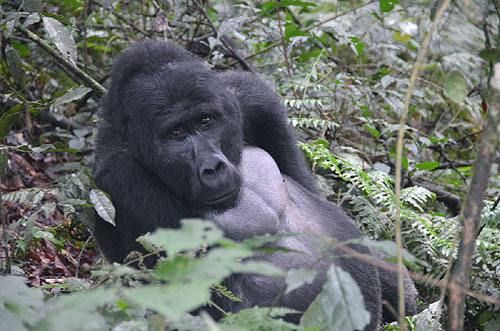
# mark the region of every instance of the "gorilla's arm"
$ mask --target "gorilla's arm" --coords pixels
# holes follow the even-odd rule
[[[315,181],[305,162],[304,156],[298,147],[296,135],[288,122],[286,110],[278,96],[264,83],[249,73],[231,72],[226,72],[219,75],[229,91],[235,94],[239,101],[242,110],[244,137],[246,143],[263,149],[270,154],[277,164],[282,173],[291,177],[311,192],[318,192]]]

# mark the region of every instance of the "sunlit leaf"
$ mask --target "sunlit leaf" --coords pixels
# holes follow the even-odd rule
[[[379,5],[380,3],[380,8],[382,12],[389,12],[393,10],[396,4],[400,4],[398,0],[380,0]]]
[[[89,197],[92,204],[100,217],[107,222],[115,226],[115,209],[111,201],[106,194],[102,191],[98,189],[92,189],[89,194]]]
[[[467,94],[467,84],[465,79],[462,74],[457,71],[453,71],[446,77],[444,85],[445,85],[445,89],[446,93],[450,99],[457,103],[461,103]]]
[[[63,56],[67,58],[76,66],[77,52],[77,48],[73,37],[68,29],[64,25],[54,18],[45,16],[43,19],[44,26],[53,43],[54,43]]]
[[[423,163],[419,163],[415,165],[415,167],[421,170],[432,170],[440,166],[440,163],[438,162],[425,162]]]
[[[223,238],[223,233],[213,222],[197,219],[188,219],[180,221],[182,225],[181,229],[159,229],[144,239],[147,241],[166,250],[169,256],[174,256],[180,251],[196,249],[200,247],[201,243],[204,243],[208,245],[213,245]]]
[[[54,101],[53,106],[53,107],[57,107],[57,106],[75,101],[80,99],[92,90],[93,89],[84,86],[80,86],[75,89],[72,89],[66,92],[63,96],[59,97]]]

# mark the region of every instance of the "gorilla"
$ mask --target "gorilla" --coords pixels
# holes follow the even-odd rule
[[[208,68],[175,43],[146,40],[122,52],[112,68],[110,89],[101,102],[101,122],[97,136],[94,176],[97,186],[109,194],[116,210],[116,227],[97,217],[94,234],[101,249],[109,260],[121,262],[131,250],[141,250],[135,238],[158,228],[179,228],[181,219],[198,217],[214,221],[228,237],[238,241],[262,234],[295,233],[299,235],[278,240],[271,246],[282,247],[303,253],[272,252],[257,257],[283,269],[317,267],[318,273],[314,282],[281,296],[286,285],[284,280],[252,274],[234,274],[223,282],[243,302],[237,302],[214,296],[213,300],[224,310],[234,312],[253,306],[284,306],[304,312],[321,290],[328,267],[332,262],[351,275],[360,288],[372,320],[365,330],[377,330],[382,320],[395,320],[382,303],[383,299],[397,308],[397,274],[353,257],[339,257],[346,254],[332,248],[331,258],[318,261],[319,254],[311,243],[311,230],[342,241],[363,237],[362,233],[338,207],[320,197],[313,178],[297,145],[294,132],[288,124],[286,111],[278,97],[263,83],[249,73],[231,72],[217,73]],[[416,314],[416,291],[410,277],[405,273],[405,292],[406,314]],[[359,253],[381,256],[359,245],[349,245]],[[218,310],[207,308],[213,318],[220,318]],[[294,322],[299,322],[300,315],[287,317]]]

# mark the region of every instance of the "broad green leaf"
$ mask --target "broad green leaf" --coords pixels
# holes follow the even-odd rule
[[[232,273],[245,273],[260,274],[270,276],[280,276],[284,273],[279,269],[270,264],[260,261],[248,261],[242,262],[242,259],[253,256],[253,251],[241,246],[236,248],[212,248],[203,259],[195,259],[183,257],[178,257],[173,260],[167,261],[162,263],[156,267],[155,272],[158,277],[171,283],[198,283],[204,286],[209,287],[221,281]]]
[[[0,276],[0,311],[7,312],[11,312],[14,316],[8,314],[4,314],[9,318],[11,325],[20,324],[16,321],[21,321],[31,325],[41,316],[40,312],[44,305],[42,292],[38,289],[30,288],[26,285],[26,277],[10,276]],[[3,325],[3,319],[0,323],[0,325]],[[4,315],[3,313],[0,313],[0,317]]]
[[[285,294],[286,294],[306,284],[312,284],[315,278],[317,273],[315,269],[308,269],[301,268],[297,269],[292,269],[287,272],[285,280],[286,280],[287,288]]]
[[[100,308],[116,302],[118,298],[114,290],[109,290],[99,288],[91,290],[84,290],[65,296],[55,297],[44,304],[44,314],[43,319],[38,322],[33,329],[39,331],[66,330],[70,331],[75,330],[102,330],[107,329],[105,320],[98,312]]]
[[[300,322],[300,326],[308,330],[327,330],[326,321],[326,317],[323,311],[321,302],[323,294],[324,293],[320,293],[313,301],[306,310],[301,318]]]
[[[358,56],[360,56],[362,53],[365,47],[365,44],[361,42],[359,37],[349,37],[348,39],[350,40],[355,49]]]
[[[380,3],[380,8],[382,12],[389,12],[393,10],[396,4],[400,4],[398,0],[380,0],[379,5]]]
[[[62,55],[68,59],[76,66],[77,54],[77,49],[76,44],[69,30],[60,22],[54,18],[45,16],[43,19],[44,26],[50,38]]]
[[[210,291],[208,287],[200,283],[190,283],[186,284],[177,284],[174,286],[150,286],[141,288],[129,289],[123,291],[124,296],[130,301],[140,306],[157,312],[173,320],[177,320],[187,313],[199,307],[205,303],[210,299]]]
[[[27,28],[27,27],[40,21],[40,15],[37,13],[31,13],[26,19],[23,24],[23,28]]]
[[[402,33],[398,31],[396,31],[395,34],[395,40],[400,41],[404,43],[406,43],[411,39],[411,35],[404,33]]]
[[[467,84],[465,79],[462,74],[457,71],[452,71],[446,78],[444,85],[446,93],[450,99],[457,103],[461,103],[467,94]]]
[[[485,331],[492,331],[499,330],[500,328],[500,316],[497,316],[496,318],[489,321],[488,321],[487,325],[484,330]]]
[[[110,329],[105,320],[101,315],[94,312],[79,311],[75,306],[71,309],[64,310],[50,315],[37,324],[33,330],[42,331],[64,330],[65,331],[88,331],[103,330]]]
[[[15,48],[9,45],[5,49],[5,59],[9,72],[12,76],[17,84],[24,89],[26,82],[26,74],[24,70],[21,58]]]
[[[354,330],[362,330],[370,321],[370,313],[365,309],[364,300],[361,291],[351,275],[343,270],[339,266],[331,265],[327,273],[327,279],[321,297],[321,306],[327,322],[328,330],[341,330],[345,331]]]
[[[438,162],[423,162],[425,163],[420,163],[415,165],[415,167],[421,170],[432,170],[440,166],[440,163]]]
[[[275,307],[273,308],[266,308],[252,307],[254,308],[245,309],[235,314],[228,314],[223,320],[224,324],[228,324],[232,327],[240,327],[244,330],[278,330],[282,331],[293,330],[297,330],[297,326],[285,321],[277,317],[283,317],[288,314],[293,314],[298,312],[288,308]]]
[[[144,237],[146,241],[162,248],[166,250],[169,256],[173,256],[182,251],[195,249],[199,248],[202,244],[211,245],[215,244],[223,238],[223,232],[212,222],[199,219],[186,219],[181,221],[181,229],[158,229],[151,236]]]
[[[208,288],[212,285],[218,283],[231,274],[231,272],[238,269],[239,262],[242,258],[246,258],[252,256],[252,251],[245,249],[214,248],[210,250],[205,258],[199,259],[186,258],[181,256],[173,260],[164,262],[157,266],[155,272],[157,276],[171,283],[199,283]]]
[[[34,238],[39,239],[43,239],[47,240],[60,247],[63,247],[64,245],[60,240],[55,237],[53,233],[45,230],[43,230],[35,226],[34,225],[32,233],[33,237]]]
[[[380,131],[376,130],[378,129],[371,128],[367,123],[366,125],[362,126],[366,129],[371,133],[378,139],[380,135]]]
[[[98,189],[92,189],[89,194],[90,200],[96,211],[101,218],[116,227],[115,220],[115,209],[111,201],[107,195],[102,191]]]
[[[92,91],[92,89],[84,86],[80,86],[75,89],[68,90],[63,96],[56,98],[52,106],[55,107],[78,100],[84,96],[91,91]]]
[[[12,107],[1,115],[0,118],[0,139],[2,139],[8,134],[12,127],[13,123],[17,121],[19,118],[19,116],[25,105],[21,103],[17,105]]]
[[[485,60],[492,63],[500,62],[500,50],[498,49],[485,49],[480,51],[479,56]]]

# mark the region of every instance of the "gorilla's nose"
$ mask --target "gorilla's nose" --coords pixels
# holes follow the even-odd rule
[[[199,172],[199,177],[202,184],[211,187],[216,187],[226,182],[228,175],[228,166],[225,161],[218,157],[214,157],[204,161],[201,165]]]

